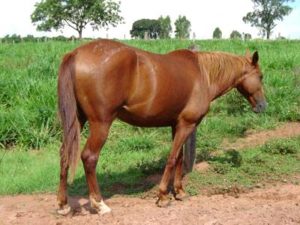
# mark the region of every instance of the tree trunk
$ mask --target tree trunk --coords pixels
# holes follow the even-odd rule
[[[270,37],[270,32],[271,31],[267,30],[267,38],[269,41]]]
[[[83,29],[82,28],[77,30],[79,37],[79,39],[82,39],[82,35]]]

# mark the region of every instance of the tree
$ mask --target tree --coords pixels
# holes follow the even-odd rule
[[[252,12],[248,12],[246,16],[242,18],[245,23],[250,23],[252,27],[253,26],[259,28],[262,35],[267,37],[268,40],[272,31],[276,26],[275,21],[278,20],[282,21],[284,16],[288,15],[292,10],[292,8],[286,5],[283,4],[286,3],[295,1],[293,0],[251,0],[254,4],[254,11]]]
[[[115,26],[124,19],[119,15],[120,11],[120,2],[116,3],[111,0],[42,0],[41,2],[35,4],[35,9],[31,16],[32,22],[37,24],[37,30],[44,31],[50,31],[53,29],[58,30],[66,26],[70,27],[78,32],[79,38],[82,38],[82,34],[83,30],[87,25],[91,25],[93,29],[97,30],[102,27],[106,27],[109,25]]]
[[[222,32],[218,26],[217,29],[216,27],[213,33],[213,39],[221,39],[222,37]]]
[[[243,33],[244,39],[244,40],[248,40],[252,39],[252,35],[249,33]]]
[[[234,29],[230,35],[230,38],[233,39],[241,39],[242,37],[241,33],[235,30]]]
[[[164,19],[161,15],[158,19],[158,20],[160,24],[161,31],[160,34],[160,38],[162,39],[166,39],[170,38],[170,34],[172,31],[171,20],[169,16],[166,16]]]
[[[180,39],[189,38],[191,29],[191,24],[189,20],[184,16],[179,16],[177,20],[175,22],[175,37]]]
[[[132,26],[132,30],[130,32],[131,36],[143,39],[145,38],[145,34],[147,34],[151,39],[155,39],[159,37],[161,30],[160,22],[157,20],[146,19],[142,19],[134,22]]]

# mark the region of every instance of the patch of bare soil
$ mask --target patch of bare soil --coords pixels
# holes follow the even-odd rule
[[[67,225],[81,224],[96,225],[106,224],[119,225],[145,225],[149,224],[154,225],[158,224],[171,225],[179,224],[198,225],[236,225],[240,224],[247,225],[261,225],[270,224],[287,225],[300,224],[300,186],[293,184],[279,184],[255,189],[247,193],[239,192],[234,195],[230,194],[222,194],[209,196],[201,195],[190,197],[183,201],[172,201],[170,206],[166,208],[158,208],[155,204],[154,194],[145,194],[144,198],[138,197],[115,196],[105,201],[112,209],[112,213],[101,216],[94,212],[90,207],[87,198],[75,197],[70,197],[70,204],[73,210],[69,216],[63,217],[56,214],[57,203],[56,202],[56,195],[50,194],[24,195],[0,197],[0,225],[28,224]],[[245,138],[237,140],[233,147],[237,149],[262,144],[271,138],[284,137],[288,137],[300,135],[300,123],[290,123],[273,130],[250,134]],[[195,167],[201,170],[209,165],[203,164]],[[154,175],[149,180],[157,181],[160,176]],[[295,183],[300,182],[300,176],[294,178]]]
[[[273,130],[270,130],[258,132],[255,133],[251,131],[246,132],[246,137],[241,138],[237,139],[234,143],[228,143],[228,140],[225,140],[222,145],[225,149],[233,148],[234,149],[241,149],[246,148],[253,147],[264,144],[265,143],[269,140],[277,138],[287,138],[291,137],[298,136],[300,135],[300,122],[291,122],[287,123],[283,124],[285,125],[280,126]]]
[[[99,225],[103,224],[122,225],[134,225],[149,224],[154,225],[158,224],[171,225],[177,224],[200,225],[227,225],[242,224],[246,225],[275,224],[285,225],[300,224],[300,186],[291,184],[283,184],[262,189],[256,189],[249,193],[241,194],[235,197],[228,195],[198,196],[190,197],[183,201],[172,201],[170,206],[166,208],[158,208],[155,204],[155,199],[151,198],[144,199],[135,197],[112,197],[106,201],[113,211],[109,214],[101,216],[95,213],[90,209],[87,198],[73,197],[69,201],[73,209],[73,214],[65,217],[57,215],[55,211],[56,207],[56,196],[51,194],[8,196],[0,198],[0,225],[17,224],[32,224],[67,225],[80,224]]]

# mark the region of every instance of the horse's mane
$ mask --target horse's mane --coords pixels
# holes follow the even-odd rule
[[[237,77],[232,77],[236,75],[238,71],[242,71],[243,70],[246,63],[247,62],[246,57],[242,56],[234,55],[229,53],[221,52],[198,52],[198,57],[199,65],[202,65],[207,72],[209,76],[209,81],[210,83],[214,83],[216,81],[225,80],[223,81],[228,80]]]

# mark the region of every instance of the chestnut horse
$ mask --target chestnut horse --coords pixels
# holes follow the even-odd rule
[[[91,206],[96,209],[102,214],[110,212],[110,208],[105,204],[101,195],[96,176],[96,167],[100,151],[106,141],[112,121],[117,118],[130,124],[143,127],[155,127],[170,126],[172,130],[173,141],[171,151],[160,183],[157,204],[161,206],[168,201],[168,186],[174,169],[174,199],[180,199],[185,195],[182,185],[183,144],[209,110],[210,102],[235,87],[249,101],[255,112],[262,112],[266,106],[262,83],[262,75],[258,63],[259,58],[257,51],[253,55],[239,56],[226,53],[214,53],[185,50],[177,50],[164,55],[150,53],[112,40],[97,40],[84,45],[65,55],[60,67],[58,82],[58,92],[59,110],[62,122],[64,139],[60,150],[61,160],[60,182],[58,194],[59,214],[67,214],[70,210],[67,201],[67,181],[69,167],[72,181],[80,155],[79,142],[81,129],[88,120],[90,133],[81,156],[87,181]]]

